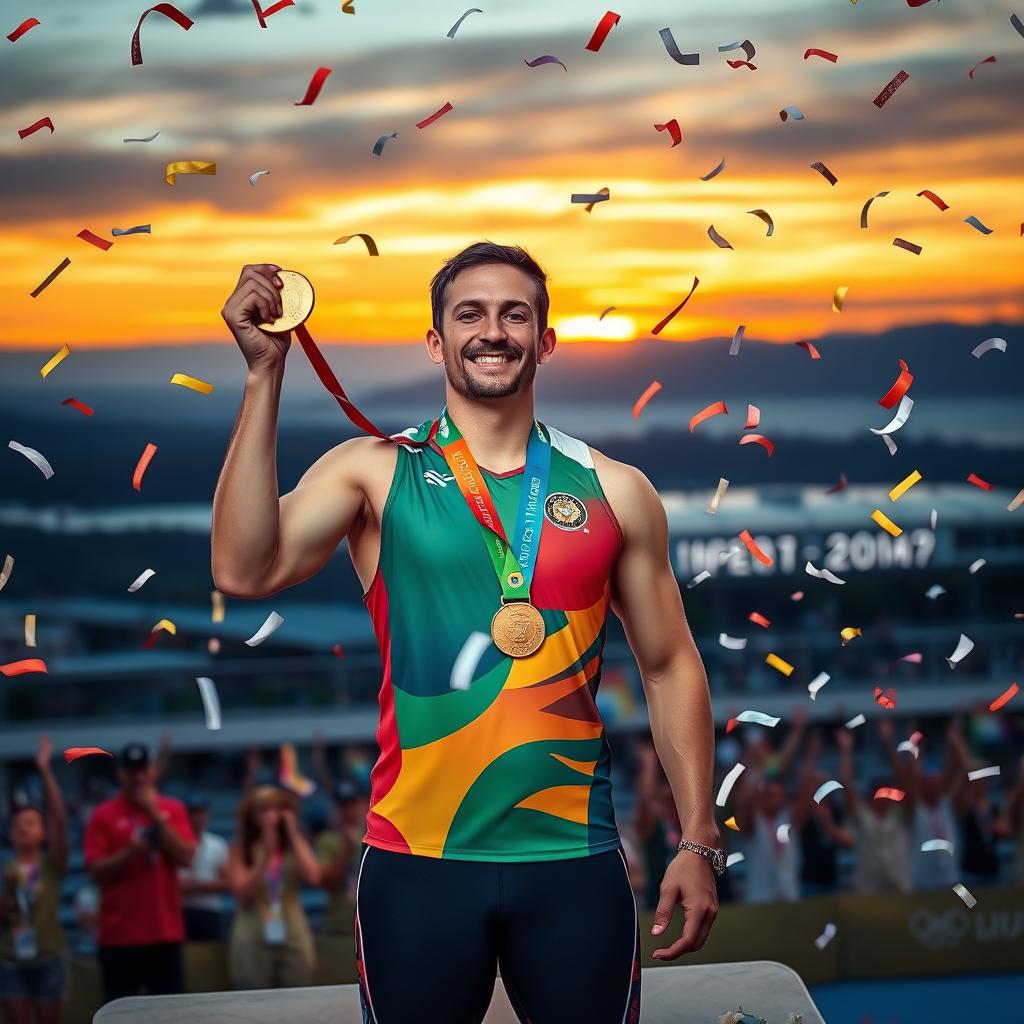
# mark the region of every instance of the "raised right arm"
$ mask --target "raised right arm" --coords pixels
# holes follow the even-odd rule
[[[352,438],[327,452],[309,468],[292,491],[279,497],[276,460],[279,402],[290,335],[269,334],[258,327],[280,309],[276,264],[244,266],[239,281],[221,312],[249,366],[242,400],[214,496],[211,537],[211,569],[215,586],[230,597],[261,598],[309,578],[323,566],[363,513],[365,497],[360,467],[375,445],[388,446],[391,442],[365,437]]]

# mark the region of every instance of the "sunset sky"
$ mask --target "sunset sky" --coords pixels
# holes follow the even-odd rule
[[[31,15],[42,22],[17,41],[2,43],[4,92],[0,346],[9,348],[231,341],[218,313],[244,263],[270,261],[305,272],[318,292],[310,329],[319,342],[404,342],[421,339],[429,323],[428,280],[445,258],[481,237],[525,246],[550,275],[551,322],[561,338],[642,338],[701,279],[688,305],[661,336],[677,340],[730,335],[741,322],[750,337],[781,341],[916,322],[1021,320],[1022,153],[1018,98],[1024,94],[1024,45],[1002,0],[908,6],[904,0],[779,0],[773,3],[610,0],[621,19],[595,54],[584,47],[608,6],[586,0],[483,0],[450,40],[445,34],[466,8],[463,1],[355,0],[356,16],[342,14],[340,0],[298,0],[259,27],[249,0],[180,0],[177,6],[196,21],[187,33],[155,12],[142,25],[143,66],[130,65],[130,37],[149,0],[15,2],[5,5],[3,36]],[[84,227],[109,240],[112,228],[146,223],[153,234],[118,237],[107,253],[75,237]],[[174,160],[215,160],[218,174],[164,178],[165,165]],[[680,66],[669,57],[658,33],[669,26],[682,50],[700,52],[700,66]],[[747,38],[754,42],[756,71],[725,64],[744,55],[717,47]],[[333,68],[313,106],[296,106],[318,66]],[[612,197],[587,214],[569,195],[604,187]],[[911,76],[880,110],[871,101],[902,68]],[[335,238],[357,231],[373,235],[381,254],[371,258],[359,239],[334,247]],[[28,295],[65,256],[73,262],[38,298]],[[652,126],[673,118],[683,127],[680,146]],[[17,132],[47,114],[56,126],[20,139]],[[455,109],[421,131],[414,125],[449,101]],[[871,208],[868,230],[858,227],[862,203],[887,189]],[[808,46],[838,53],[838,64],[802,55]],[[736,248],[719,250],[706,234],[711,223]],[[775,221],[774,236],[747,210],[765,208]],[[809,165],[822,160],[839,179],[834,188]],[[830,308],[838,284],[849,288],[843,313]],[[932,189],[950,206],[944,213],[916,192]],[[918,256],[892,245],[897,235],[924,247]],[[565,62],[530,68],[524,63],[545,53]],[[781,123],[779,110],[799,107],[806,119]],[[963,221],[972,214],[994,231],[986,236]],[[380,158],[370,152],[379,135],[392,132]],[[710,181],[699,180],[725,157],[725,170]],[[618,307],[602,327],[596,317],[607,306]],[[160,132],[149,144],[121,141]]]

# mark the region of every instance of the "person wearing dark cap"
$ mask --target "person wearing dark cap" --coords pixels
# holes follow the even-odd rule
[[[227,841],[221,836],[209,831],[208,826],[210,815],[209,802],[202,794],[192,793],[186,802],[189,820],[196,842],[196,850],[190,867],[178,869],[182,890],[187,941],[222,941],[225,936],[224,895],[229,889],[228,870],[229,847]]]
[[[116,770],[121,792],[95,808],[88,822],[85,835],[85,866],[100,890],[99,957],[106,1001],[137,994],[143,989],[150,994],[175,994],[184,990],[182,951],[184,929],[178,869],[191,865],[195,847],[194,837],[183,803],[157,793],[154,783],[154,769],[146,746],[131,742],[120,753]]]
[[[321,884],[328,893],[328,907],[325,917],[325,928],[328,933],[352,935],[355,904],[354,883],[366,828],[366,817],[368,809],[368,795],[361,784],[350,778],[342,778],[333,789],[334,808],[332,826],[320,834],[316,841],[315,852],[322,869]]]

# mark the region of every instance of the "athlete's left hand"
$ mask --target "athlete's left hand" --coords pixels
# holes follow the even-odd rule
[[[652,954],[655,959],[665,961],[677,959],[681,954],[700,950],[706,942],[718,911],[718,898],[714,872],[710,864],[700,855],[688,850],[682,850],[669,864],[660,887],[660,897],[654,916],[653,934],[662,935],[669,927],[676,905],[681,903],[683,910],[683,931],[681,937],[669,947],[657,949]]]

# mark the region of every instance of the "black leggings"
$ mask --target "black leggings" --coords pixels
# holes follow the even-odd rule
[[[357,882],[354,940],[363,1024],[481,1024],[491,1001],[498,968],[506,992],[521,1024],[638,1024],[640,1010],[640,946],[636,906],[622,853],[619,849],[574,859],[505,863],[443,859],[393,852],[365,845]]]

